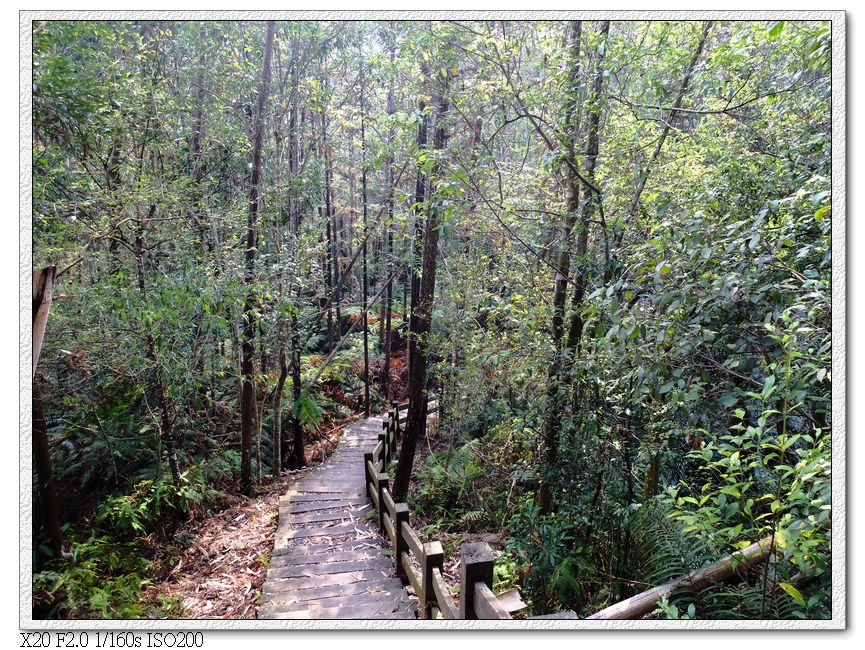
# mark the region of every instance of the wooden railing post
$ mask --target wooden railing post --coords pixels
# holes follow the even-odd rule
[[[433,586],[433,570],[436,569],[442,570],[444,562],[444,554],[442,544],[438,541],[424,543],[423,547],[424,553],[424,564],[422,568],[422,594],[418,594],[421,605],[423,618],[430,619],[432,606],[435,601],[435,596]]]
[[[401,432],[399,424],[400,412],[400,405],[398,401],[392,401],[392,409],[390,412],[390,417],[394,424],[397,439],[401,437]]]
[[[402,563],[402,552],[409,553],[409,545],[402,532],[402,522],[409,524],[409,506],[405,503],[396,503],[394,515],[395,539],[395,547],[394,552],[397,576],[405,583],[409,580],[405,569]]]
[[[387,436],[386,431],[383,431],[379,434],[378,439],[382,444],[382,470],[387,470],[389,459],[388,447]]]
[[[494,559],[490,546],[486,543],[468,543],[461,546],[461,553],[460,572],[461,576],[460,587],[460,619],[476,619],[477,617],[474,607],[474,584],[478,581],[483,582],[492,590],[494,563]]]
[[[379,527],[380,531],[384,531],[384,514],[386,509],[384,505],[384,491],[389,489],[389,475],[386,473],[380,473],[378,476],[377,488],[378,492],[378,501],[379,505],[378,514]]]
[[[373,481],[373,477],[369,475],[369,463],[373,462],[373,452],[365,452],[364,455],[363,468],[364,466],[364,477],[365,491],[368,498],[371,497],[369,485]]]

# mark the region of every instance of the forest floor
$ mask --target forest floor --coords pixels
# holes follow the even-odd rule
[[[175,545],[167,546],[156,561],[157,569],[153,583],[143,596],[152,603],[171,603],[172,618],[206,619],[253,619],[257,617],[261,589],[266,576],[278,521],[278,498],[328,456],[335,447],[343,429],[352,419],[325,433],[318,442],[307,447],[309,467],[285,473],[275,485],[267,476],[255,487],[253,497],[223,494],[211,514],[185,523],[174,533],[174,540],[183,542],[182,549]]]

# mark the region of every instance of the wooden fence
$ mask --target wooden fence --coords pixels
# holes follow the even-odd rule
[[[515,589],[497,597],[492,591],[494,560],[491,548],[485,543],[462,544],[460,558],[460,604],[456,605],[442,576],[445,555],[440,541],[422,542],[410,524],[408,504],[395,502],[389,490],[388,467],[394,456],[407,420],[407,404],[395,403],[383,424],[383,430],[373,451],[365,454],[366,490],[377,511],[379,527],[389,537],[394,549],[393,559],[397,573],[404,583],[412,586],[419,599],[421,617],[433,619],[511,619],[511,613],[525,606]],[[727,580],[768,559],[772,552],[773,540],[766,538],[709,566],[648,590],[587,617],[590,620],[637,619],[651,612],[665,595],[670,595],[675,588],[688,585],[696,589]],[[578,619],[573,610],[529,618],[536,619]],[[439,400],[431,399],[427,404],[427,417],[440,417]]]
[[[410,524],[408,504],[395,502],[390,492],[388,468],[395,454],[407,420],[407,404],[394,403],[383,425],[383,430],[374,449],[364,455],[367,493],[376,508],[380,530],[388,536],[394,548],[393,559],[397,574],[404,583],[411,585],[418,597],[421,617],[432,619],[511,619],[510,612],[523,606],[518,598],[509,598],[510,607],[492,592],[494,560],[491,548],[485,543],[462,544],[460,556],[460,603],[456,604],[443,577],[444,555],[441,541],[423,542]],[[438,399],[430,399],[426,406],[427,418],[440,416],[440,405]]]

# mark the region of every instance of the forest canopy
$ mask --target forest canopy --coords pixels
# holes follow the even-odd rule
[[[393,491],[427,519],[426,532],[463,540],[490,534],[498,542],[497,585],[519,587],[533,614],[570,608],[583,616],[767,538],[774,549],[768,562],[734,581],[663,601],[653,616],[664,618],[831,618],[831,23],[824,21],[389,21],[37,21],[33,22],[32,141],[33,268],[57,267],[51,309],[34,377],[34,616],[137,617],[178,613],[146,599],[147,586],[167,559],[157,549],[183,521],[211,516],[227,494],[253,495],[273,479],[323,458],[330,436],[353,417],[412,401]],[[444,411],[438,431],[425,438],[423,398],[435,393]]]

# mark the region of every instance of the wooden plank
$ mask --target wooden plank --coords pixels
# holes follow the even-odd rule
[[[357,485],[347,486],[310,485],[300,486],[297,493],[311,495],[311,494],[326,493],[337,494],[345,496],[349,495],[356,498],[360,498],[366,496],[364,492],[360,489],[363,485],[363,481],[358,481]]]
[[[319,493],[307,494],[295,494],[288,498],[279,500],[279,506],[285,506],[302,503],[321,503],[347,501],[363,503],[367,502],[367,498],[365,494],[361,496],[357,496],[338,494]]]
[[[304,502],[287,506],[283,506],[279,508],[279,514],[301,514],[311,512],[322,512],[330,510],[347,509],[354,509],[358,511],[364,510],[370,506],[369,500],[365,498],[361,499],[356,499],[336,500],[324,502]]]
[[[286,566],[275,567],[271,565],[267,572],[267,579],[275,578],[306,577],[317,575],[343,573],[364,570],[381,569],[390,571],[392,565],[390,560],[380,554],[376,557],[360,558],[356,557],[349,561],[337,562],[329,561],[325,563],[309,564],[290,564]]]
[[[316,512],[303,514],[291,513],[280,513],[280,522],[291,525],[336,521],[356,521],[364,518],[365,513],[363,509],[357,510],[338,510],[320,513]]]
[[[386,533],[391,542],[392,545],[395,545],[395,530],[393,521],[387,513],[385,512],[382,517],[382,523]]]
[[[332,526],[283,531],[283,533],[277,532],[277,539],[281,538],[286,540],[302,538],[337,536],[355,533],[358,526],[361,522],[356,522],[352,523]]]
[[[376,604],[386,603],[408,609],[414,607],[414,602],[401,585],[398,589],[390,589],[365,593],[344,595],[340,594],[311,601],[293,603],[285,602],[270,604],[261,606],[276,611],[298,611],[312,608],[324,608],[345,607],[353,605]]]
[[[352,585],[379,580],[386,580],[393,575],[392,570],[389,565],[386,569],[374,568],[357,571],[350,571],[346,573],[329,573],[322,575],[302,576],[294,578],[285,578],[278,576],[267,576],[271,591],[290,591],[298,594],[309,589],[318,589],[325,587]],[[274,569],[275,572],[283,569]]]
[[[568,619],[577,619],[581,618],[574,612],[570,610],[551,614],[535,616],[528,617],[528,620],[533,620],[537,619],[541,620]]]
[[[332,494],[348,496],[353,495],[355,499],[360,494],[364,487],[364,481],[361,475],[350,482],[338,483],[339,482],[330,483],[324,482],[307,484],[299,488],[300,493],[313,494]],[[366,496],[365,492],[361,495]]]
[[[518,588],[512,588],[496,595],[500,604],[510,613],[523,609],[527,607],[526,603],[522,599]]]
[[[274,551],[274,556],[294,556],[348,552],[358,550],[370,550],[383,548],[381,539],[367,539],[365,540],[353,540],[342,542],[336,544],[328,543],[296,544],[280,549],[278,553]]]
[[[384,505],[391,519],[395,519],[396,515],[396,505],[394,500],[389,490],[383,490],[383,499]]]
[[[318,475],[309,477],[300,483],[300,485],[325,483],[339,484],[340,483],[347,483],[364,478],[363,467],[355,461],[351,467],[341,468],[335,468],[325,473]]]
[[[500,604],[494,593],[490,589],[484,582],[478,581],[474,583],[474,594],[473,605],[474,611],[478,619],[485,620],[494,620],[511,619],[510,614],[506,608]]]
[[[390,563],[390,558],[384,555],[384,549],[379,547],[372,549],[360,549],[352,551],[329,553],[307,554],[286,554],[276,555],[271,558],[269,566],[276,568],[291,566],[298,566],[324,564],[328,566],[338,567],[341,563],[372,559],[382,559]]]
[[[382,464],[381,460],[376,462],[367,462],[366,471],[366,478],[373,480],[382,472]]]
[[[263,587],[262,594],[262,600],[268,599],[275,602],[292,602],[296,603],[309,601],[327,597],[369,593],[389,589],[403,589],[402,582],[395,578],[390,578],[378,580],[363,581],[347,584],[331,585],[323,587],[307,589],[299,591],[274,589],[271,583],[266,582]]]
[[[422,594],[422,577],[419,571],[413,566],[410,555],[406,552],[402,552],[399,559],[402,567],[408,579],[416,594]]]
[[[459,609],[455,604],[453,599],[450,595],[447,586],[439,569],[432,570],[432,585],[436,603],[441,612],[443,617],[448,620],[454,620],[459,619]]]
[[[423,565],[425,557],[423,545],[414,530],[409,524],[404,522],[401,527],[401,533],[415,557],[421,565]]]
[[[388,603],[381,603],[374,605],[353,605],[346,607],[319,608],[313,607],[308,609],[289,612],[280,612],[266,618],[274,619],[329,619],[352,620],[379,619],[417,619],[416,611],[412,609],[393,609],[394,606]]]

